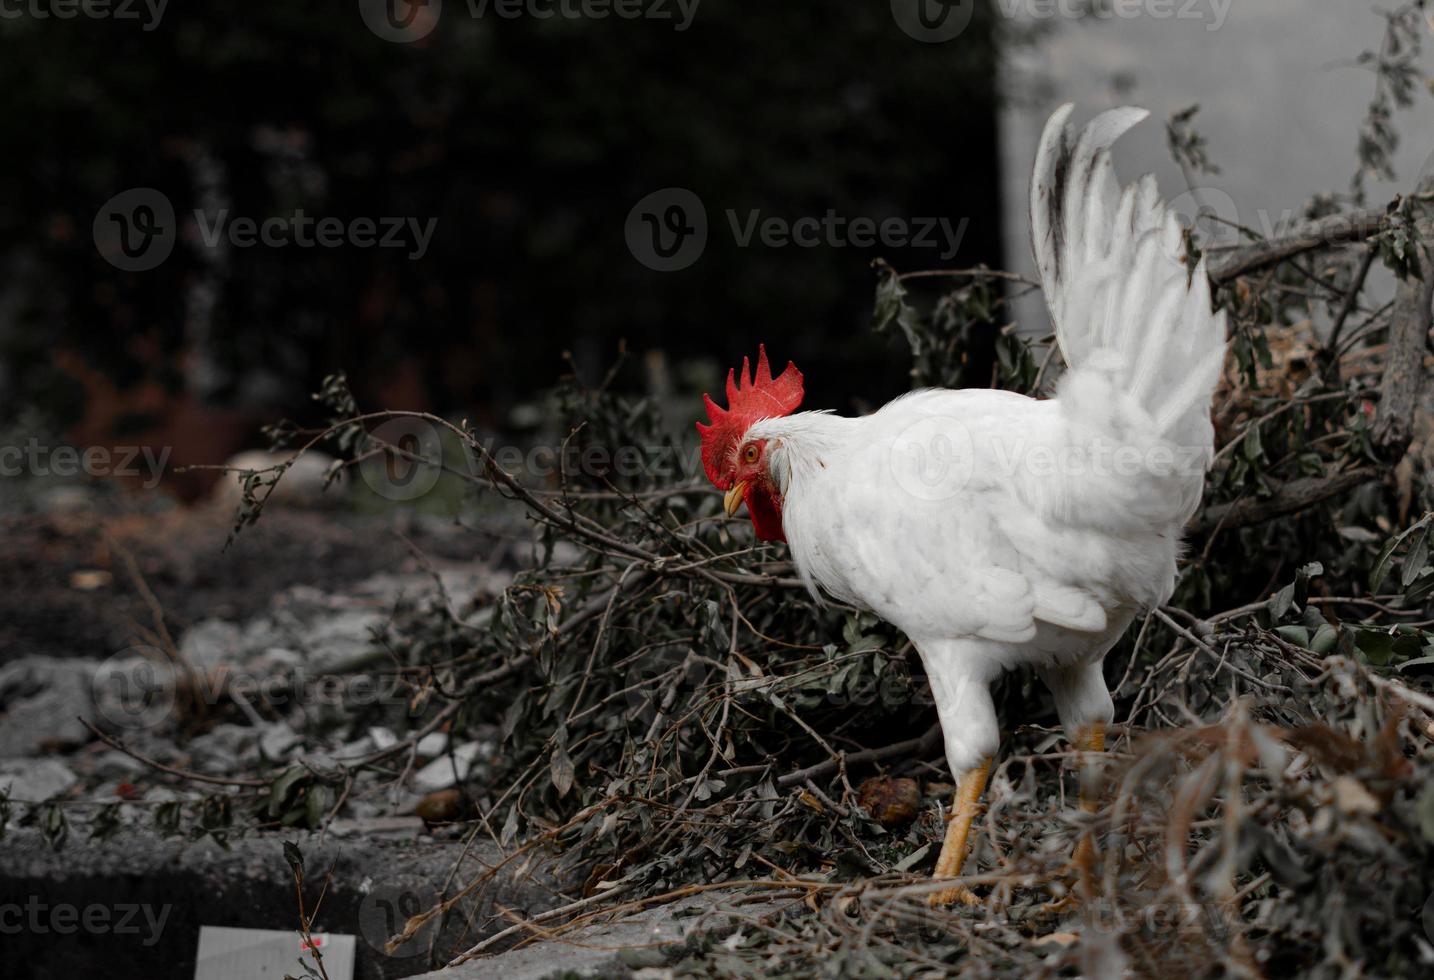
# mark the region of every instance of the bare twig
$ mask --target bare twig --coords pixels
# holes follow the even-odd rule
[[[1260,270],[1308,251],[1367,239],[1380,230],[1386,217],[1386,209],[1370,209],[1325,217],[1304,224],[1286,236],[1218,252],[1212,252],[1208,268],[1210,278],[1217,284]]]
[[[216,785],[250,787],[261,787],[269,785],[269,781],[257,779],[230,777],[218,777],[172,767],[147,757],[130,748],[120,740],[103,732],[83,718],[77,718],[94,736],[113,748],[151,768],[186,780]]]
[[[841,758],[828,760],[781,776],[777,781],[778,787],[785,788],[801,784],[808,780],[836,772],[843,760],[847,766],[880,761],[890,758],[918,754],[928,750],[940,742],[941,730],[938,723],[929,729],[922,736],[883,747],[845,754]]]
[[[1389,345],[1381,387],[1381,403],[1372,436],[1374,443],[1392,458],[1402,456],[1412,438],[1414,415],[1424,374],[1423,357],[1434,313],[1434,250],[1429,242],[1416,242],[1415,247],[1422,279],[1407,278],[1399,283],[1389,336]],[[1434,209],[1420,198],[1434,192],[1434,175],[1424,180],[1411,203],[1413,227],[1421,230],[1427,226],[1429,216],[1434,215]]]
[[[1210,507],[1191,527],[1192,533],[1205,534],[1219,527],[1227,529],[1251,525],[1299,512],[1323,501],[1344,494],[1357,487],[1380,478],[1378,471],[1368,468],[1363,468],[1331,476],[1303,478],[1287,482],[1269,498],[1246,497],[1231,503]]]

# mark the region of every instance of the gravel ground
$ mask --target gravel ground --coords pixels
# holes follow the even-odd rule
[[[271,508],[226,549],[233,511],[213,505],[146,510],[139,495],[99,496],[68,488],[64,494],[51,494],[41,508],[7,513],[0,507],[0,664],[29,655],[102,658],[137,641],[136,622],[149,628],[153,617],[125,565],[123,552],[128,552],[160,604],[174,636],[203,619],[244,620],[267,608],[275,594],[299,583],[331,593],[381,572],[403,573],[421,569],[415,548],[431,558],[459,561],[491,558],[503,540],[444,519],[397,512],[391,515],[364,515],[341,509]]]

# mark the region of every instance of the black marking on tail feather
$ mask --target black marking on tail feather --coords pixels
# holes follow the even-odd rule
[[[1066,185],[1073,161],[1074,149],[1070,139],[1071,134],[1069,128],[1063,128],[1060,138],[1059,150],[1053,169],[1053,184],[1047,191],[1046,209],[1051,232],[1054,263],[1053,268],[1054,283],[1059,284],[1064,278],[1063,260],[1064,254],[1064,204],[1066,197]]]

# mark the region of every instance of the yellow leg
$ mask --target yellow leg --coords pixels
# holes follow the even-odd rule
[[[1063,898],[1048,903],[1042,908],[1048,913],[1057,914],[1069,911],[1079,904],[1080,899],[1092,900],[1094,896],[1093,874],[1096,855],[1092,834],[1083,834],[1076,845],[1067,872],[1071,867],[1075,868],[1080,898],[1073,890],[1067,891]],[[1098,721],[1075,737],[1075,748],[1079,753],[1103,752],[1105,743],[1105,724]],[[1083,812],[1094,815],[1099,809],[1098,791],[1088,784],[1087,761],[1083,755],[1080,766],[1079,802]]]
[[[1082,835],[1074,850],[1073,863],[1077,871],[1083,897],[1089,898],[1093,896],[1092,874],[1094,869],[1096,854],[1092,832]],[[1084,756],[1080,763],[1079,803],[1083,813],[1093,814],[1099,811],[1098,789],[1090,785],[1091,781],[1086,771],[1088,763]],[[1105,723],[1095,722],[1077,738],[1076,749],[1083,753],[1103,752],[1105,745]]]
[[[959,877],[966,856],[969,831],[980,809],[980,802],[988,776],[991,763],[989,758],[980,765],[960,775],[949,822],[934,874],[935,879]],[[945,905],[957,901],[970,905],[978,904],[978,899],[965,887],[954,887],[932,893],[929,900],[931,905]]]

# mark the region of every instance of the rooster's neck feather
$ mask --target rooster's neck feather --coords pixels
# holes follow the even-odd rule
[[[799,492],[807,477],[847,453],[862,420],[846,418],[822,411],[798,413],[787,417],[767,419],[755,424],[748,432],[748,439],[763,439],[767,442],[768,462],[775,481],[784,497],[794,491]]]

